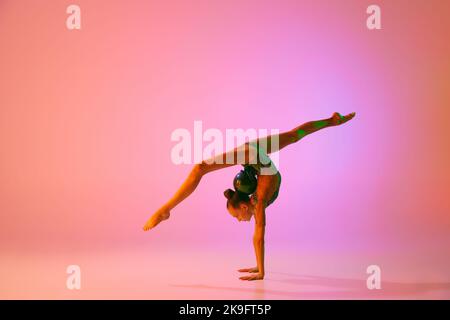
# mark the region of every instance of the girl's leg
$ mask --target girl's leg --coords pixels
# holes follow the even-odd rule
[[[343,116],[338,113],[334,113],[330,118],[307,122],[289,131],[281,133],[280,134],[258,139],[257,142],[263,146],[267,151],[267,153],[271,153],[276,152],[293,143],[297,142],[304,137],[312,133],[325,128],[342,124],[352,119],[355,115],[355,113],[351,113],[345,116]],[[278,146],[277,144],[275,139],[278,139]]]
[[[225,164],[206,164],[203,162],[200,164],[196,164],[191,171],[188,176],[179,188],[171,198],[157,211],[151,216],[144,226],[144,231],[148,231],[148,230],[153,228],[157,225],[164,220],[168,219],[170,216],[170,211],[176,206],[190,195],[196,189],[200,182],[204,174],[228,166],[232,166]]]
[[[222,154],[218,156],[195,165],[185,180],[173,196],[157,211],[153,214],[144,226],[144,230],[146,231],[154,227],[162,221],[168,219],[170,216],[170,211],[191,194],[192,194],[199,184],[203,176],[208,173],[238,164],[238,159],[243,159],[247,163],[250,157],[249,153],[249,149],[247,145],[243,145],[227,153]]]

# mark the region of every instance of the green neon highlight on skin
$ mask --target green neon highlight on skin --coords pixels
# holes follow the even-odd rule
[[[300,130],[296,130],[298,131],[296,132],[299,139],[304,138],[302,137],[306,136],[306,131],[301,129]]]
[[[327,126],[327,122],[323,120],[319,120],[321,121],[315,121],[313,124],[315,128],[320,129],[321,129]]]

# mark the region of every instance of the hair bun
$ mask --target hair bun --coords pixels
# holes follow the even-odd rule
[[[232,198],[235,192],[235,191],[231,189],[228,189],[224,191],[224,195],[228,200]]]

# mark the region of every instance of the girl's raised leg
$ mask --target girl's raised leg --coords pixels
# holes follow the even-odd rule
[[[355,116],[354,112],[349,114],[345,116],[340,115],[339,113],[335,112],[330,118],[312,121],[307,122],[289,131],[284,132],[277,135],[270,136],[258,139],[256,142],[261,145],[266,149],[268,154],[276,152],[293,143],[297,142],[301,139],[310,134],[319,130],[329,127],[340,125],[350,120]],[[278,139],[278,145],[275,140],[275,139]]]

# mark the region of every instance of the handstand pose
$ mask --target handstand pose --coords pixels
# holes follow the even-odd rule
[[[237,270],[241,272],[248,272],[252,274],[239,278],[243,280],[262,280],[265,274],[264,261],[265,209],[277,199],[281,181],[281,176],[277,169],[271,174],[261,174],[262,169],[274,168],[267,154],[279,151],[285,147],[298,141],[307,135],[324,128],[340,125],[352,119],[356,115],[353,113],[343,116],[335,112],[330,118],[305,123],[289,131],[247,143],[229,152],[216,157],[214,163],[210,160],[196,164],[185,181],[171,199],[152,215],[143,227],[146,232],[170,217],[170,211],[191,194],[196,188],[204,175],[213,171],[239,164],[244,165],[244,170],[237,175],[234,181],[235,190],[228,189],[223,193],[227,199],[227,209],[232,216],[240,221],[250,221],[253,215],[255,222],[255,229],[253,238],[257,267]],[[262,145],[267,146],[267,152],[263,150]],[[277,139],[278,143],[271,143]]]

